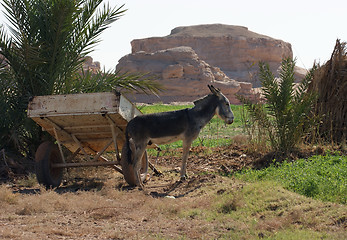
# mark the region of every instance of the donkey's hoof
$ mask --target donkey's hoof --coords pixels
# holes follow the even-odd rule
[[[187,180],[188,179],[188,175],[185,175],[180,177],[180,181],[183,182]]]

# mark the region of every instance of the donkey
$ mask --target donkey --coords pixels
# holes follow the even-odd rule
[[[180,174],[181,180],[186,180],[186,164],[191,144],[198,136],[201,130],[212,118],[216,113],[226,124],[232,124],[234,119],[233,113],[231,109],[229,100],[221,93],[220,89],[217,89],[211,85],[207,85],[212,93],[202,98],[194,101],[194,107],[176,111],[157,113],[145,115],[141,115],[134,118],[129,122],[126,128],[126,142],[128,150],[128,157],[127,161],[133,166],[137,186],[139,186],[142,190],[144,186],[140,177],[141,160],[147,145],[156,144],[165,144],[180,140],[183,140],[183,156]]]

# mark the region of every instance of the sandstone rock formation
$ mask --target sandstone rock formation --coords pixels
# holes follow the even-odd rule
[[[191,47],[183,46],[155,51],[150,53],[142,51],[127,55],[120,59],[116,70],[123,72],[132,72],[149,73],[156,76],[160,83],[165,87],[166,91],[161,94],[159,98],[155,96],[149,96],[142,94],[129,94],[128,96],[132,101],[149,103],[161,101],[167,103],[178,101],[192,101],[209,93],[207,84],[212,84],[222,89],[224,94],[234,103],[239,103],[235,97],[235,93],[240,93],[246,96],[256,97],[252,91],[252,85],[249,83],[240,83],[226,76],[218,67],[214,67],[201,60],[194,50]]]
[[[291,44],[286,42],[250,31],[246,27],[217,24],[211,24],[209,25],[202,25],[183,27],[178,27],[172,30],[170,35],[163,37],[154,37],[150,38],[133,40],[131,43],[132,47],[132,53],[136,53],[141,51],[152,53],[161,50],[182,46],[190,46],[197,54],[200,58],[212,66],[219,67],[228,77],[239,81],[252,82],[254,87],[259,87],[260,83],[250,76],[258,70],[257,62],[262,61],[268,62],[272,71],[276,72],[283,58],[293,56]]]
[[[87,55],[84,59],[83,66],[82,66],[84,71],[88,71],[88,70],[94,73],[96,73],[100,71],[100,62],[97,62],[99,61],[94,62],[92,57],[88,56]]]

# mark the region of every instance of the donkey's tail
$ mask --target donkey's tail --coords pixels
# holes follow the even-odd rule
[[[134,146],[130,146],[134,144],[132,139],[129,138],[128,130],[126,129],[125,135],[125,139],[126,151],[125,150],[126,157],[126,161],[130,164],[132,164],[133,160],[132,162],[132,147]]]

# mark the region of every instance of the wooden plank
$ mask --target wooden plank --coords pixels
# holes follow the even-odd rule
[[[118,113],[119,111],[120,95],[115,93],[91,93],[77,94],[59,95],[39,96],[35,96],[30,102],[28,108],[28,113],[29,117],[52,116],[60,115],[64,115],[93,114],[100,114],[109,112],[112,113]]]
[[[57,133],[56,128],[53,128],[53,130],[55,135],[56,141],[57,139],[58,146],[61,156],[61,157],[63,161],[64,164],[66,162],[65,157],[63,153],[63,151],[61,143]]]
[[[122,95],[121,94],[120,101],[120,105],[119,112],[123,117],[125,119],[128,121],[129,121],[136,116],[141,115],[143,114],[127,99],[127,98]]]
[[[102,150],[97,153],[93,159],[93,161],[95,161],[99,159],[100,157],[112,143],[113,141],[113,139],[111,139],[104,147]]]

